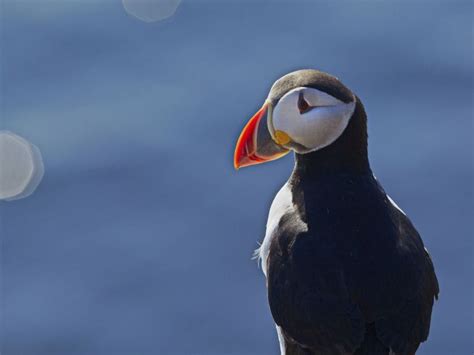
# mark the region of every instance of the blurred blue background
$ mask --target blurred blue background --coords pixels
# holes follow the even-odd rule
[[[473,3],[469,1],[241,1],[219,2],[183,0],[173,18],[149,25],[126,14],[120,1],[3,1],[1,5],[1,126],[23,136],[41,148],[46,168],[44,180],[34,195],[26,199],[1,204],[2,355],[250,355],[277,354],[278,344],[267,302],[264,277],[250,256],[263,236],[267,213],[273,196],[291,173],[293,157],[235,172],[232,166],[233,146],[245,122],[262,104],[274,79],[297,68],[317,68],[336,75],[362,99],[369,116],[369,148],[373,171],[393,198],[413,220],[432,255],[441,285],[440,300],[435,305],[429,341],[420,348],[419,354],[471,354],[473,350],[473,121]]]

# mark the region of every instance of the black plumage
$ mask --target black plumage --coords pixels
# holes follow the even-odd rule
[[[366,115],[361,101],[357,98],[355,110],[344,133],[331,145],[307,154],[296,154],[296,164],[288,183],[294,208],[282,215],[273,233],[266,263],[268,295],[272,315],[285,340],[286,355],[328,355],[339,354],[372,355],[393,353],[403,355],[414,354],[420,343],[426,340],[429,332],[432,307],[439,290],[432,262],[417,231],[406,215],[394,205],[372,173],[367,155],[367,140]],[[351,92],[334,77],[316,71],[301,71],[274,85],[269,97],[275,104],[286,91],[299,86],[309,86],[328,93],[345,102],[353,98]]]

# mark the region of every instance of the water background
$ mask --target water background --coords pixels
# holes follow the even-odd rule
[[[42,150],[45,167],[44,180],[32,197],[1,204],[2,355],[262,355],[278,353],[277,339],[267,303],[264,277],[250,256],[263,236],[266,217],[272,197],[287,178],[293,166],[293,157],[235,172],[231,164],[235,141],[246,120],[261,106],[273,81],[287,72],[301,68],[318,68],[336,75],[362,99],[369,117],[369,145],[372,168],[384,187],[415,223],[432,255],[441,286],[440,300],[435,305],[429,342],[421,347],[419,355],[462,355],[473,352],[473,104],[473,4],[469,1],[183,1],[173,17],[158,23],[143,23],[125,13],[120,1],[2,1],[0,8],[1,126],[27,138]]]

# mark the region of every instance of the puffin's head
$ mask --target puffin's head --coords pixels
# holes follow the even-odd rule
[[[336,78],[328,74],[315,70],[300,70],[288,74],[277,80],[272,87],[267,99],[261,109],[252,117],[243,130],[238,140],[234,157],[234,165],[236,169],[277,159],[292,150],[299,154],[305,154],[319,150],[332,144],[342,135],[355,111],[357,102],[356,96]]]

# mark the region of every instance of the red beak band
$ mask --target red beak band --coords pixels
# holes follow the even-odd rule
[[[244,128],[238,139],[234,155],[234,166],[237,170],[241,167],[250,166],[277,159],[287,154],[290,150],[279,144],[273,139],[267,126],[266,120],[262,120],[267,112],[272,107],[269,107],[270,103],[266,102],[258,112],[252,117]],[[259,128],[262,123],[266,127]],[[267,120],[271,119],[269,116]]]
[[[248,122],[241,133],[238,139],[234,155],[234,166],[236,170],[242,167],[258,164],[267,160],[263,158],[260,158],[257,154],[257,135],[259,124],[266,113],[268,105],[266,102]]]

